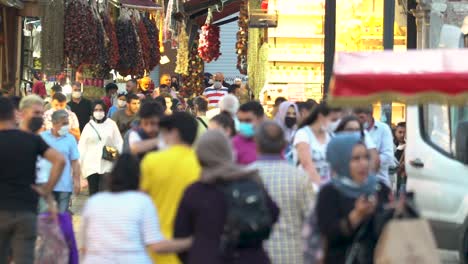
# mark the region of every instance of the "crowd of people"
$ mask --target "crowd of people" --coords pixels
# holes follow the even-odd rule
[[[163,76],[165,83],[144,97],[136,93],[136,82],[130,80],[122,93],[113,82],[105,86],[106,95],[102,99],[92,101],[83,97],[80,84],[75,82],[69,103],[58,85],[52,89],[50,104],[37,95],[25,96],[18,104],[6,97],[0,97],[0,242],[0,263],[7,263],[9,257],[16,263],[33,263],[37,213],[68,212],[72,195],[87,187],[90,197],[82,210],[81,227],[76,227],[82,263],[320,263],[344,263],[348,257],[347,253],[358,238],[366,250],[358,263],[372,263],[372,253],[378,238],[385,205],[392,203],[394,190],[397,195],[404,193],[406,176],[404,169],[405,123],[398,123],[393,134],[389,126],[374,119],[372,107],[353,109],[330,108],[325,102],[291,102],[282,97],[277,99],[270,120],[258,101],[241,102],[236,89],[226,88],[222,74],[217,73],[203,94],[185,103],[172,88],[170,75]],[[363,227],[370,231],[360,236]]]

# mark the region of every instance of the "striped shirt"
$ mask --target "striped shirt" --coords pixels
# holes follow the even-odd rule
[[[278,223],[274,227],[273,231],[269,239],[265,244],[265,248],[269,255],[272,264],[304,264],[303,257],[302,238],[301,238],[303,226],[314,202],[315,196],[310,178],[300,170],[290,164],[279,156],[270,156],[261,156],[251,167],[258,170],[264,184],[273,201],[277,204],[281,212]]]
[[[219,89],[215,89],[214,86],[209,86],[211,87],[208,87],[204,90],[203,95],[204,96],[208,99],[209,105],[208,105],[210,109],[213,108],[217,108],[218,106],[219,101],[226,95],[228,94],[228,89],[227,87],[223,87]]]
[[[87,202],[83,210],[81,227],[79,240],[81,247],[87,248],[87,253],[84,258],[84,263],[125,263],[152,264],[150,256],[145,250],[147,245],[159,242],[164,239],[159,227],[159,222],[156,209],[149,196],[143,193],[135,191],[127,191],[118,193],[104,192],[92,196]]]

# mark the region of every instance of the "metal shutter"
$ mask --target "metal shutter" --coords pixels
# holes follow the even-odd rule
[[[231,83],[233,82],[235,78],[240,78],[244,79],[246,77],[240,74],[236,67],[237,61],[237,56],[235,50],[236,40],[237,42],[236,36],[238,29],[238,20],[221,26],[220,29],[221,52],[222,54],[217,61],[205,64],[205,72],[213,74],[217,72],[221,72],[224,73],[226,82]],[[227,19],[240,15],[237,13],[225,18]]]

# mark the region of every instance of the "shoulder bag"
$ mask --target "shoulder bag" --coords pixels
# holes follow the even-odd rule
[[[118,151],[115,147],[109,146],[104,145],[103,148],[102,155],[102,159],[109,161],[116,161],[119,155]],[[102,142],[102,139],[99,133],[95,127],[93,126],[91,122],[90,121],[89,125],[93,128],[97,135],[100,141]]]

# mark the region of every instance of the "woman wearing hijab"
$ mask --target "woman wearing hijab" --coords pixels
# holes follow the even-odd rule
[[[330,183],[324,186],[319,193],[316,206],[317,224],[325,244],[324,263],[345,263],[347,253],[356,239],[363,245],[361,253],[365,251],[364,258],[359,257],[361,263],[372,263],[373,251],[378,238],[378,231],[374,227],[376,217],[383,209],[383,205],[389,201],[390,190],[385,185],[378,182],[377,177],[369,174],[370,161],[368,152],[358,133],[342,133],[333,138],[327,146],[327,159],[332,169],[334,175]]]
[[[286,101],[280,104],[279,109],[274,119],[283,129],[285,133],[285,138],[288,143],[292,143],[294,135],[297,130],[297,118],[299,115],[298,107],[295,103]]]
[[[193,237],[193,243],[191,249],[181,258],[185,264],[194,264],[205,263],[210,264],[233,263],[251,263],[262,264],[270,263],[269,259],[262,246],[262,242],[254,243],[245,248],[237,248],[229,255],[222,254],[221,247],[221,239],[228,210],[224,194],[217,183],[243,179],[259,179],[257,171],[243,168],[235,164],[230,141],[224,133],[218,130],[207,130],[200,138],[198,142],[196,152],[202,167],[201,179],[187,188],[180,204],[175,223],[174,237],[179,238]],[[278,220],[279,209],[265,191],[268,207],[274,223]]]
[[[113,164],[112,162],[102,159],[103,147],[107,146],[116,148],[121,153],[123,142],[122,138],[116,123],[111,119],[106,117],[106,104],[101,100],[96,100],[93,105],[93,115],[90,121],[84,127],[78,146],[80,154],[80,162],[82,170],[82,174],[88,181],[90,195],[92,195],[103,189],[102,182],[103,175],[111,171]]]

